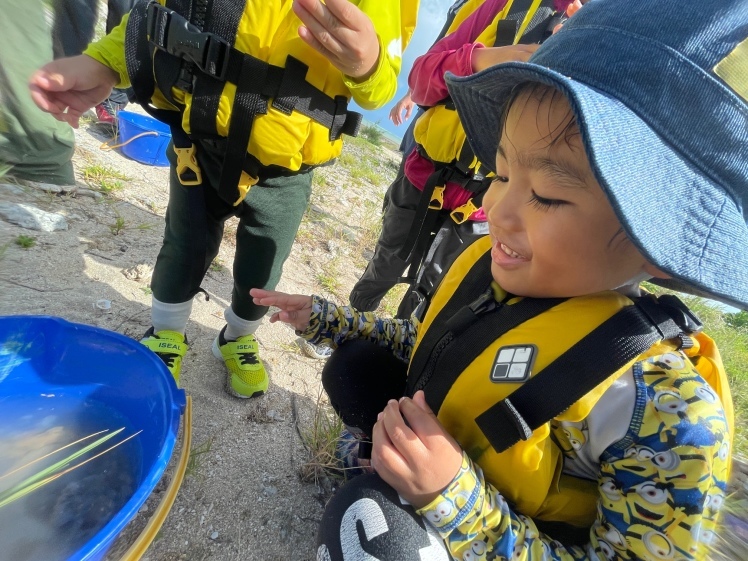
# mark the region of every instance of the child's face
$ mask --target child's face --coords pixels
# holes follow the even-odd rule
[[[611,206],[592,173],[575,125],[569,125],[572,119],[571,110],[563,95],[543,89],[520,95],[509,110],[496,157],[497,177],[482,200],[493,245],[491,252],[493,278],[507,291],[517,295],[535,297],[569,297],[595,293],[624,285],[651,267],[624,234]]]

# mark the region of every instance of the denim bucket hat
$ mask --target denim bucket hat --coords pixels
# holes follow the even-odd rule
[[[480,161],[494,168],[501,114],[515,86],[528,81],[551,85],[563,93],[572,107],[593,172],[608,197],[627,235],[649,261],[674,278],[661,284],[748,309],[748,55],[748,0],[592,0],[541,46],[527,62],[504,63],[463,79],[447,74],[447,84],[470,143]]]

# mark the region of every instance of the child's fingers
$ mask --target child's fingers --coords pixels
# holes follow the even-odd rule
[[[411,430],[416,437],[424,446],[428,447],[428,441],[431,437],[438,436],[442,436],[445,432],[435,415],[427,405],[422,395],[417,402],[409,398],[401,398],[399,405],[400,411],[406,420]]]
[[[371,459],[372,465],[379,475],[387,482],[391,484],[391,478],[396,478],[408,471],[408,467],[406,462],[388,435],[383,423],[380,419],[374,426],[372,432],[372,448]]]
[[[361,29],[361,15],[360,10],[352,3],[348,0],[327,0],[326,6],[329,11],[339,22],[338,27],[357,31]]]
[[[398,402],[395,400],[390,400],[384,410],[381,421],[390,440],[398,451],[408,460],[412,460],[418,449],[422,446],[417,435],[408,425],[401,414]]]
[[[424,411],[430,414],[435,416],[435,415],[429,406],[426,401],[425,394],[423,390],[418,390],[414,395],[412,399],[415,404]]]

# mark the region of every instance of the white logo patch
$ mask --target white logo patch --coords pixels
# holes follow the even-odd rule
[[[537,352],[537,347],[533,344],[525,344],[521,345],[513,345],[501,347],[498,351],[490,372],[490,379],[494,382],[521,382],[527,380],[531,375],[535,357]]]

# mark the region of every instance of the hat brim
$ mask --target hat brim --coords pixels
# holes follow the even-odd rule
[[[493,67],[468,77],[447,76],[446,81],[471,147],[480,161],[490,168],[494,168],[502,112],[515,87],[523,82],[536,82],[554,87],[565,95],[575,116],[591,168],[630,239],[650,262],[679,282],[669,283],[683,290],[690,286],[695,294],[704,295],[738,308],[748,309],[748,228],[741,211],[726,191],[700,172],[621,101],[601,91],[542,66],[530,63],[512,62]]]

